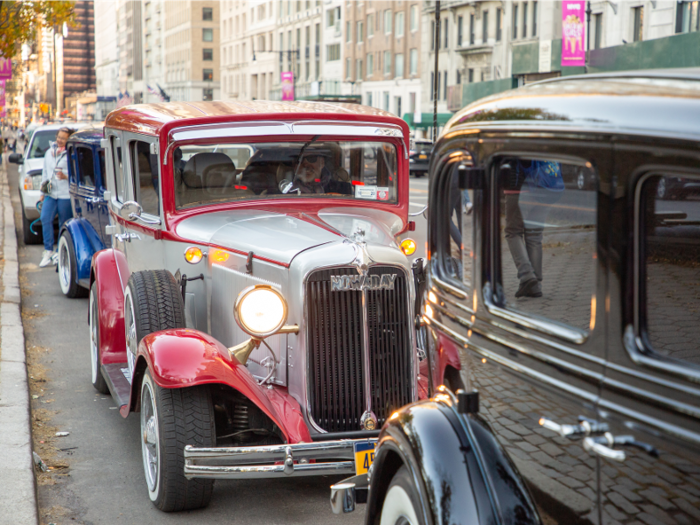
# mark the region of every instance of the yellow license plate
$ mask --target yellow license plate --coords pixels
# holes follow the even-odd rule
[[[427,155],[419,155],[419,159],[422,160],[423,160],[427,159]]]
[[[354,443],[354,453],[355,459],[356,475],[360,475],[368,472],[369,468],[374,460],[375,450],[377,443],[376,441],[368,441],[366,442],[358,442]]]

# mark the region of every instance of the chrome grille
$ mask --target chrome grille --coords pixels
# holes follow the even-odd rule
[[[364,376],[362,362],[363,330],[362,291],[331,292],[331,275],[357,275],[357,270],[351,267],[315,271],[306,282],[306,294],[308,313],[309,390],[311,416],[318,426],[329,432],[360,431],[360,418],[365,409]],[[368,306],[370,371],[372,394],[372,408],[381,426],[394,409],[412,401],[412,371],[411,356],[412,348],[408,316],[408,287],[405,274],[399,267],[371,267],[369,275],[397,274],[393,290],[367,291]]]

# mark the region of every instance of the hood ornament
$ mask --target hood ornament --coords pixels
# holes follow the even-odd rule
[[[393,290],[397,274],[369,275],[369,268],[371,263],[375,263],[368,251],[366,242],[354,242],[356,252],[356,256],[351,265],[355,267],[359,275],[331,275],[331,291],[334,292],[338,291]],[[357,235],[360,232],[364,234],[363,230],[359,230],[353,235]]]

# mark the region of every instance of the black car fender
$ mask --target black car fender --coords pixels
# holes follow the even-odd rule
[[[482,521],[478,518],[482,513],[492,514],[492,510],[482,509],[483,504],[477,501],[484,491],[483,478],[471,476],[473,448],[465,443],[449,417],[450,409],[431,399],[408,405],[394,413],[382,430],[372,469],[366,523],[371,524],[379,523],[382,505],[393,476],[403,464],[410,470],[421,501],[424,522],[428,525],[450,525],[482,523],[496,523],[488,519]]]
[[[394,474],[405,464],[411,473],[419,496],[426,525],[491,524],[537,524],[541,522],[526,486],[493,434],[481,419],[458,414],[452,398],[445,394],[409,405],[393,414],[382,430],[371,473],[366,520],[367,524],[378,525],[385,496]]]

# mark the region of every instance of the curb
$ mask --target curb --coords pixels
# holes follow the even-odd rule
[[[0,484],[2,491],[0,502],[0,525],[21,523],[29,525],[38,523],[38,517],[35,482],[33,469],[30,406],[24,335],[20,306],[21,300],[17,243],[13,210],[5,165],[0,170],[0,183],[3,211],[1,236],[3,240],[4,268],[2,272],[2,283],[4,294],[0,308],[0,335],[1,339],[0,358],[0,432]]]

